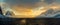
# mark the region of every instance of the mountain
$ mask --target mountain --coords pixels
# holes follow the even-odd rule
[[[42,17],[60,17],[60,10],[58,10],[48,9],[47,11],[36,17],[39,17],[37,18]],[[57,7],[57,9],[58,9],[58,8]]]

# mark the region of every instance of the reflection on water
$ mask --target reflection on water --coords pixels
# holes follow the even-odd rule
[[[23,19],[19,18],[21,19],[15,18],[2,18],[4,19],[0,19],[0,23],[1,21],[0,25],[55,25],[60,25],[60,24],[59,24],[60,20],[59,18],[42,18],[38,19],[40,18],[36,19]],[[24,23],[22,22],[23,20],[27,22]]]

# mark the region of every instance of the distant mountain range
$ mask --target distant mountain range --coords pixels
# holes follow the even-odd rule
[[[56,10],[50,9],[48,10],[44,13],[36,17],[60,17],[60,10]]]
[[[60,8],[57,8],[55,11],[54,8],[49,8],[51,9],[47,9],[47,11],[36,17],[60,17]],[[50,4],[55,1],[52,0],[46,0],[45,2],[49,4]],[[6,3],[1,3],[0,5],[1,5]],[[57,0],[57,2],[58,2],[58,1]],[[57,9],[58,9],[58,10],[57,11]]]

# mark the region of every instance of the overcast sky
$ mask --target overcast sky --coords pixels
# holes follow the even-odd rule
[[[3,0],[0,0],[1,3]]]
[[[23,4],[29,3],[33,4],[40,1],[41,0],[0,0],[0,2],[10,2],[10,4],[22,4],[25,3]],[[52,0],[45,0],[45,3],[50,4],[54,1]],[[57,3],[60,3],[60,0],[56,0]]]

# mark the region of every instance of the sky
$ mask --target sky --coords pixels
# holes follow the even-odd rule
[[[4,2],[5,1],[5,2],[16,3],[32,3],[39,2],[41,0],[0,0],[0,2]],[[47,2],[48,4],[53,2],[53,0],[45,0],[46,4]],[[60,0],[57,0],[55,1],[59,3],[60,1]]]
[[[5,2],[9,2],[11,4],[25,4],[29,3],[33,4],[40,1],[41,0],[5,0]]]
[[[0,0],[0,2],[3,2],[3,0]]]
[[[16,3],[20,3],[22,1],[22,3],[28,3],[29,2],[31,3],[34,2],[32,3],[37,2],[40,0],[34,0],[36,1],[32,0],[31,1],[29,0],[23,0],[25,1],[22,0],[19,1],[15,0],[9,0],[11,1],[6,0],[6,1],[7,2],[14,3],[12,4]],[[45,2],[49,4],[53,2],[52,0],[45,0]],[[0,2],[1,2],[5,1],[5,0],[0,0]],[[56,2],[60,2],[60,0],[56,0]]]
[[[39,0],[0,0],[0,2],[5,2],[3,3],[7,2],[5,3],[10,2],[8,3],[13,5],[14,4],[26,4],[27,3],[28,4],[29,3],[33,5],[34,5],[34,3],[38,2],[42,2]],[[52,0],[46,0],[44,1],[46,4],[50,4],[55,1]],[[60,3],[60,0],[56,0],[55,2]]]

